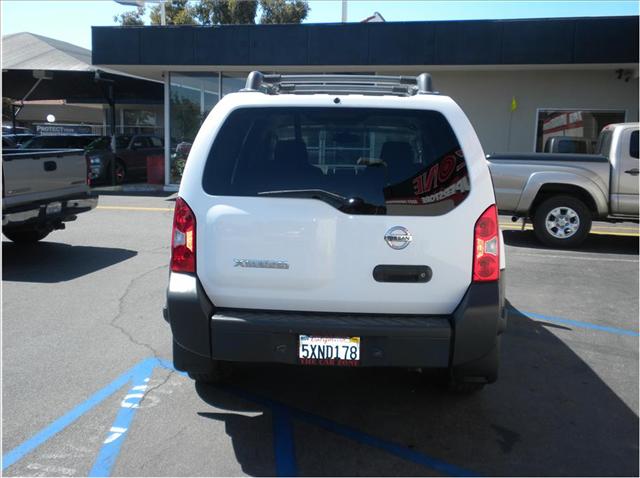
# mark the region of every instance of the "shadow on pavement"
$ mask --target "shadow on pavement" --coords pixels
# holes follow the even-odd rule
[[[582,252],[614,254],[639,254],[639,237],[623,236],[596,234],[590,234],[579,248],[570,248],[556,249],[545,246],[538,241],[532,231],[525,231],[503,230],[503,235],[505,243],[510,246],[538,249]]]
[[[50,242],[42,242],[32,245],[17,245],[11,242],[3,241],[2,246],[3,259],[2,278],[9,281],[51,283],[61,282],[74,279],[129,259],[137,255],[137,251],[117,248],[82,246],[72,246],[67,244]]]
[[[364,443],[357,436],[348,438],[299,417],[308,416],[321,417],[419,453],[479,474],[533,476],[567,475],[588,476],[629,476],[638,474],[638,417],[590,367],[543,324],[531,320],[511,307],[509,327],[502,340],[502,363],[500,380],[480,393],[469,396],[451,395],[416,372],[385,369],[338,369],[277,366],[242,366],[229,388],[195,385],[199,397],[218,410],[202,410],[202,418],[224,421],[238,460],[246,474],[260,476],[275,474],[271,405],[248,401],[239,390],[282,403],[292,416],[296,463],[300,475],[371,476],[437,475],[433,470]],[[630,353],[618,350],[627,343],[614,343],[618,353],[629,355],[628,382],[637,383],[637,339],[629,338]],[[246,416],[247,412],[264,412],[258,416]],[[581,332],[560,330],[562,334],[577,334]]]

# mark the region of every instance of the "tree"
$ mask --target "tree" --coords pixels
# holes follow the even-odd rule
[[[194,6],[194,15],[197,21],[202,25],[229,24],[254,24],[258,5],[257,0],[202,0]]]
[[[307,0],[172,0],[165,4],[166,25],[192,24],[201,25],[241,24],[255,24],[259,5],[261,14],[260,22],[264,24],[289,23],[301,23],[307,16],[310,9]],[[144,7],[140,7],[135,11],[126,12],[118,16],[114,16],[114,21],[118,22],[123,25],[144,25],[143,17],[145,13]],[[161,8],[159,4],[150,9],[150,18],[152,26],[161,24]]]
[[[188,0],[173,0],[165,4],[166,25],[181,25],[198,24],[194,17],[194,8]],[[161,25],[161,8],[159,4],[151,8],[150,17],[152,25]]]
[[[10,98],[6,97],[2,97],[2,119],[5,120],[12,120],[12,107],[14,100]]]
[[[306,0],[260,0],[260,6],[262,13],[260,23],[267,24],[300,23],[306,18],[310,9]]]
[[[143,7],[137,7],[137,9],[133,11],[128,11],[123,13],[118,16],[113,16],[114,22],[120,23],[123,26],[143,26],[144,22],[145,8]]]

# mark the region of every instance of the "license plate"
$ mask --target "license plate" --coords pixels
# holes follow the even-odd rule
[[[358,366],[360,359],[360,337],[323,337],[300,335],[299,340],[299,359],[301,364],[307,365]]]
[[[48,204],[46,207],[46,213],[49,214],[55,214],[60,213],[62,208],[62,204],[59,202],[55,202]]]

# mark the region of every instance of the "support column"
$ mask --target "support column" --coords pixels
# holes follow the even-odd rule
[[[164,148],[165,166],[164,170],[165,180],[165,186],[170,185],[170,174],[171,160],[170,156],[171,152],[170,121],[170,73],[166,70],[164,73]]]

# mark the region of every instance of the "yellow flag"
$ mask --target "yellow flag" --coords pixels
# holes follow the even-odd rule
[[[517,102],[515,96],[512,97],[512,98],[510,110],[512,112],[516,110],[517,108]]]

